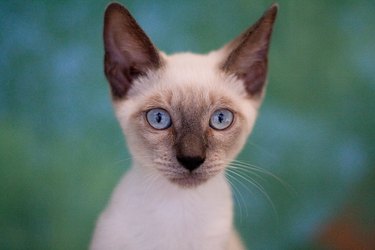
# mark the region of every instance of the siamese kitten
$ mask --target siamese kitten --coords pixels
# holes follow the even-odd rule
[[[239,153],[252,129],[265,91],[267,68],[267,57],[272,29],[277,13],[277,5],[272,5],[256,23],[237,38],[222,48],[205,55],[186,53],[167,55],[156,48],[128,11],[121,5],[113,3],[106,8],[104,23],[105,73],[110,85],[115,112],[126,138],[132,158],[132,165],[115,190],[107,207],[98,220],[90,249],[110,250],[115,249],[146,250],[235,250],[244,248],[233,226],[233,208],[232,195],[224,174],[226,167]]]

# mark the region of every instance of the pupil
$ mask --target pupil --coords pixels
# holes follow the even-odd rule
[[[157,113],[156,115],[156,119],[157,123],[160,123],[162,119],[162,117],[161,113]]]
[[[222,113],[220,113],[218,117],[219,124],[220,122],[221,124],[224,120],[224,114]]]

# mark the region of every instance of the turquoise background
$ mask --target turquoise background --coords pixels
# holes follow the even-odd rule
[[[351,218],[362,233],[364,242],[367,235],[374,235],[375,229],[375,17],[375,1],[279,0],[280,10],[273,36],[270,54],[270,66],[268,93],[253,134],[239,159],[267,170],[281,178],[287,185],[282,184],[271,175],[261,174],[262,178],[242,172],[247,179],[254,178],[264,187],[269,199],[256,187],[241,178],[232,181],[235,186],[236,223],[246,244],[253,249],[333,249],[319,237],[329,223],[338,217]],[[102,19],[107,1],[0,1],[0,249],[87,249],[97,216],[104,207],[112,190],[130,163],[121,132],[112,112],[108,87],[103,74]],[[123,1],[158,47],[165,52],[190,51],[202,53],[218,48],[236,36],[256,20],[272,2],[267,0],[199,1],[166,0],[162,1]],[[371,249],[371,243],[363,243]]]

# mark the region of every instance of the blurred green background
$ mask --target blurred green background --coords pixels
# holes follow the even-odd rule
[[[270,54],[270,68],[268,93],[253,134],[239,159],[260,167],[277,175],[291,187],[284,186],[271,176],[263,174],[257,180],[265,189],[272,202],[255,187],[247,190],[248,183],[240,179],[235,180],[236,224],[247,245],[253,249],[341,249],[340,244],[345,244],[350,249],[375,249],[375,81],[375,1],[279,0],[280,10],[274,33]],[[0,1],[0,249],[86,249],[97,217],[104,207],[114,187],[130,163],[121,132],[112,112],[108,87],[103,74],[102,17],[107,1]],[[163,1],[130,1],[120,1],[127,6],[158,47],[166,52],[189,51],[204,53],[219,47],[236,36],[256,20],[272,2],[268,0],[200,1],[167,0]]]

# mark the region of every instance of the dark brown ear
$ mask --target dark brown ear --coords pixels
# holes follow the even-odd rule
[[[236,75],[239,78],[243,80],[247,91],[251,96],[255,96],[261,94],[267,78],[267,57],[270,41],[273,26],[276,16],[278,8],[278,4],[273,4],[256,23],[237,38],[223,48],[227,55],[227,56],[222,65],[222,69],[227,73]]]
[[[124,98],[132,83],[137,77],[146,74],[148,70],[156,70],[161,66],[162,62],[158,51],[144,32],[136,22],[127,9],[116,3],[112,3],[107,8],[105,12],[104,23],[104,38],[105,60],[104,64],[105,70],[105,74],[110,84],[113,98]]]

